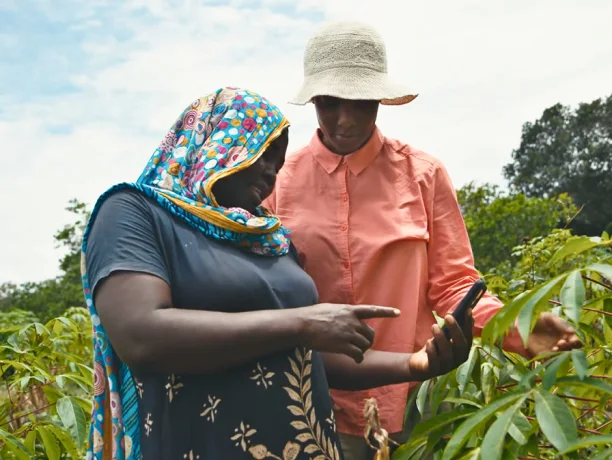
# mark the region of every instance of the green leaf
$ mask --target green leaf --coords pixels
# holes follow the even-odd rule
[[[528,338],[531,331],[531,325],[533,316],[538,307],[547,305],[548,300],[553,290],[563,279],[566,275],[565,274],[555,278],[539,288],[534,289],[533,294],[529,299],[521,310],[518,316],[518,327],[519,333],[523,341],[524,346],[527,347]]]
[[[533,428],[529,421],[522,412],[517,411],[514,416],[508,432],[513,439],[521,446],[527,444],[528,440],[526,436],[529,436]]]
[[[563,450],[576,441],[577,437],[577,431],[576,422],[571,411],[565,402],[555,395],[546,391],[540,389],[535,394],[535,411],[538,422],[542,431],[551,444],[552,444],[559,450]]]
[[[608,448],[600,453],[596,456],[591,458],[590,460],[608,460],[612,459],[612,448]]]
[[[477,408],[481,408],[483,407],[481,403],[465,398],[461,398],[449,397],[443,401],[455,404],[464,405],[469,405],[473,406]]]
[[[517,316],[523,307],[533,295],[535,291],[531,291],[521,293],[510,302],[500,309],[487,323],[483,329],[481,335],[481,337],[483,344],[491,345],[500,337],[508,332],[513,325]]]
[[[589,365],[585,351],[580,349],[573,349],[571,353],[572,362],[575,370],[580,379],[583,380],[587,377],[588,370]]]
[[[470,381],[473,371],[475,366],[479,360],[480,352],[478,347],[472,347],[467,361],[458,367],[456,374],[456,379],[459,386],[459,391],[463,392]]]
[[[529,391],[515,403],[505,410],[490,427],[485,436],[482,442],[481,449],[481,460],[500,460],[504,451],[504,446],[506,435],[508,432],[515,414],[520,408],[531,394]]]
[[[410,437],[415,439],[428,436],[429,432],[444,427],[457,421],[465,418],[474,413],[474,409],[468,408],[460,408],[452,411],[439,414],[430,419],[425,420],[416,425]]]
[[[496,412],[505,408],[524,396],[524,392],[518,392],[509,394],[492,402],[481,410],[476,412],[461,424],[450,439],[443,453],[443,458],[454,458],[460,451],[475,430],[487,422]]]
[[[575,270],[569,274],[561,289],[560,296],[561,303],[563,304],[565,314],[577,325],[579,322],[583,304],[586,296],[585,289],[580,270]]]
[[[549,390],[555,383],[557,379],[557,374],[559,369],[569,358],[569,353],[562,353],[550,361],[550,363],[547,368],[544,374],[542,381],[543,387],[545,390]]]
[[[564,246],[559,249],[548,262],[548,265],[551,266],[570,255],[574,256],[602,244],[600,238],[581,236],[577,236],[568,239]]]
[[[36,431],[32,428],[27,434],[24,441],[24,447],[30,452],[34,452],[35,448],[36,436]]]
[[[496,392],[495,367],[490,363],[484,362],[481,367],[481,389],[483,393],[485,405],[489,403],[493,398]]]
[[[415,460],[421,458],[422,452],[426,449],[427,439],[425,438],[420,438],[402,445],[396,449],[392,456],[392,460]]]
[[[564,455],[577,450],[587,448],[593,446],[598,446],[603,445],[612,444],[612,435],[593,435],[577,440],[572,443],[567,445],[560,453],[560,455]]]
[[[70,397],[64,397],[57,401],[56,406],[58,414],[64,426],[76,443],[80,446],[85,442],[87,422],[82,408]]]
[[[0,428],[0,440],[4,445],[5,448],[9,451],[15,456],[17,460],[31,460],[31,458],[22,442],[11,434],[7,432]]]
[[[612,265],[606,264],[592,264],[585,268],[585,271],[594,271],[599,273],[609,279],[612,279]]]
[[[478,460],[480,457],[481,448],[479,447],[478,447],[470,451],[463,456],[458,459],[459,460]]]
[[[55,425],[50,424],[46,425],[47,429],[51,431],[64,447],[64,448],[72,459],[83,458],[79,451],[79,447],[72,438],[69,432]]]
[[[423,382],[418,392],[416,400],[416,405],[418,410],[422,418],[424,415],[426,402],[429,394],[429,388],[431,384],[432,380],[427,381]]]
[[[60,446],[58,440],[53,433],[46,428],[46,427],[41,425],[37,427],[37,432],[42,442],[47,456],[49,460],[60,460],[61,451]]]
[[[449,391],[449,383],[451,379],[455,380],[455,376],[452,372],[436,378],[435,384],[429,393],[429,409],[430,413],[435,414],[438,412],[439,406],[440,404],[447,395]]]
[[[597,392],[603,392],[612,395],[612,385],[602,380],[589,377],[581,379],[577,376],[568,376],[557,379],[557,385],[573,385],[589,387],[591,389]]]

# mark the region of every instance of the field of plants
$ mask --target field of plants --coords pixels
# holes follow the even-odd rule
[[[525,459],[612,459],[612,238],[612,205],[612,96],[580,106],[574,111],[558,104],[546,110],[538,121],[524,124],[522,142],[503,172],[509,182],[508,193],[492,185],[468,184],[456,192],[471,240],[476,263],[491,290],[505,305],[476,339],[468,361],[450,374],[422,383],[409,399],[406,418],[418,423],[409,441],[394,452],[395,460],[417,459],[433,453],[435,459],[490,460]],[[73,199],[68,208],[75,220],[55,234],[56,243],[65,249],[58,277],[46,281],[0,285],[0,460],[84,459],[93,390],[91,325],[80,288],[80,240],[88,214],[88,206]],[[529,360],[498,347],[515,325],[524,341],[542,312],[554,312],[573,324],[585,346],[581,349],[538,356]],[[421,421],[426,406],[431,416]]]

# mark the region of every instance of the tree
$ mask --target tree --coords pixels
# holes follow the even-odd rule
[[[477,267],[482,273],[497,268],[502,269],[501,264],[509,265],[513,248],[530,239],[548,234],[551,230],[568,221],[577,212],[568,195],[562,195],[557,198],[530,198],[521,193],[506,194],[495,185],[487,184],[480,186],[470,183],[458,190],[457,195],[469,235]]]
[[[597,99],[589,103],[583,103],[574,111],[569,107],[557,104],[545,110],[540,119],[524,124],[520,146],[512,154],[513,161],[504,167],[504,174],[513,189],[523,193],[529,197],[553,197],[566,191],[582,211],[572,223],[571,227],[577,234],[599,235],[612,225],[612,207],[609,203],[612,192],[612,95],[605,99]]]
[[[7,283],[0,285],[0,311],[5,311],[17,309],[33,312],[40,320],[47,321],[60,315],[70,307],[85,306],[81,283],[80,264],[80,251],[82,235],[89,216],[89,212],[85,204],[73,198],[66,209],[75,215],[75,221],[58,231],[54,236],[56,246],[67,250],[66,254],[60,259],[60,268],[61,272],[58,277],[40,282],[28,282],[18,285]]]

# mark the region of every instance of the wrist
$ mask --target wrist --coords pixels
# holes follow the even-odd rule
[[[309,307],[302,307],[286,311],[291,312],[291,322],[293,326],[291,333],[294,334],[299,345],[310,347],[312,328],[312,323],[309,310]]]

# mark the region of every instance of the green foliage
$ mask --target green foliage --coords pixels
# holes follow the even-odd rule
[[[436,459],[471,459],[494,460],[515,458],[554,459],[563,453],[564,458],[612,458],[612,241],[606,233],[602,238],[575,237],[567,230],[558,230],[545,237],[533,239],[514,252],[519,261],[511,270],[512,279],[504,279],[499,274],[487,275],[490,287],[506,304],[486,326],[466,362],[452,373],[423,383],[407,409],[407,419],[418,421],[428,405],[432,416],[417,425],[410,439],[394,453],[393,460],[416,459],[433,452]],[[520,334],[525,340],[537,316],[544,311],[552,311],[569,321],[577,330],[584,344],[584,349],[552,353],[529,360],[519,355],[503,351],[498,346],[517,321]]]
[[[75,216],[75,221],[57,232],[54,237],[57,246],[64,248],[67,252],[60,262],[61,273],[58,277],[40,282],[28,282],[21,285],[6,283],[0,285],[0,311],[21,310],[32,312],[44,322],[61,315],[70,307],[85,306],[81,284],[80,265],[80,244],[82,236],[89,214],[85,204],[73,199],[66,209]]]
[[[64,316],[53,319],[45,324],[32,320],[32,314],[28,312],[0,313],[0,334],[7,338],[0,344],[0,459],[76,459],[85,458],[83,449],[88,426],[93,385],[93,373],[91,367],[92,345],[91,327],[87,311],[79,307],[66,310]],[[9,324],[10,320],[16,318],[21,323],[29,321],[27,325]]]
[[[489,184],[480,186],[470,183],[457,191],[457,196],[467,228],[478,270],[485,272],[497,268],[502,271],[510,265],[513,248],[533,238],[547,234],[555,228],[570,221],[578,211],[567,194],[562,194],[555,198],[529,198],[521,193],[508,194],[501,192],[497,186]]]
[[[607,197],[612,197],[612,96],[581,104],[573,112],[569,107],[558,104],[545,110],[541,118],[532,123],[526,123],[523,127],[522,139],[519,148],[513,152],[513,161],[504,167],[504,174],[514,188],[530,197],[552,197],[564,192],[568,193],[579,207],[583,207],[582,213],[572,222],[572,228],[576,234],[598,235],[612,225],[612,208]]]

